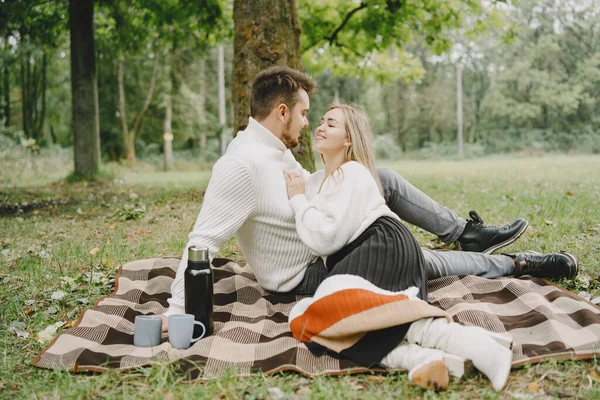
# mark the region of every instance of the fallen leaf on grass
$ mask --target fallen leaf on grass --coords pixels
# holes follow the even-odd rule
[[[65,329],[73,327],[76,323],[77,321],[75,320],[70,321],[66,322],[63,326],[64,329],[65,327]]]
[[[312,393],[311,387],[305,386],[296,391],[296,395],[303,397],[309,397]]]
[[[67,294],[64,292],[60,290],[56,291],[51,294],[51,300],[55,301],[59,301],[63,299]]]
[[[528,400],[538,397],[533,395],[519,392],[508,392],[508,393],[512,398],[520,400]]]
[[[91,281],[91,283],[96,283],[101,282],[104,277],[104,274],[100,272],[87,272],[83,274],[83,275],[87,281]]]
[[[95,257],[98,252],[100,252],[100,248],[96,247],[95,247],[89,251],[89,254],[93,257]]]
[[[47,315],[52,315],[57,313],[58,311],[59,310],[55,307],[50,307],[43,313]]]
[[[583,298],[584,299],[590,302],[591,296],[588,292],[584,291],[580,291],[578,294],[578,296]]]
[[[33,314],[35,311],[35,309],[31,308],[26,308],[24,311],[25,314],[28,315]]]
[[[596,381],[600,381],[600,374],[597,373],[595,369],[591,369],[587,371],[589,372],[588,373],[591,378]]]
[[[175,396],[169,391],[165,390],[163,390],[160,392],[164,395],[164,399],[167,400],[175,400]]]
[[[284,398],[285,396],[284,392],[279,388],[277,387],[270,387],[272,388],[268,388],[267,391],[269,394],[271,399],[274,400],[280,400]]]
[[[12,322],[11,322],[7,331],[15,333],[17,336],[25,339],[29,338],[30,334],[25,330],[26,328],[26,324],[22,322],[18,321],[14,321]]]
[[[57,332],[58,328],[62,327],[65,323],[64,321],[60,321],[48,326],[43,330],[38,333],[37,338],[40,343],[53,339]]]
[[[114,222],[108,222],[107,227],[110,229],[115,229],[116,225]]]
[[[352,390],[359,391],[364,389],[364,386],[362,384],[358,384],[353,382],[350,382],[349,385]]]
[[[528,391],[533,392],[537,392],[541,389],[541,385],[540,384],[536,382],[531,382],[533,383],[529,383],[526,387]]]
[[[106,258],[102,258],[101,265],[109,269],[113,269],[114,267],[110,261]]]
[[[67,289],[71,290],[71,291],[80,285],[77,283],[75,278],[66,276],[63,276],[59,278],[63,283]]]

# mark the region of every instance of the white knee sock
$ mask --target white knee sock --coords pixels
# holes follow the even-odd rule
[[[423,347],[431,347],[472,360],[474,366],[488,377],[496,391],[502,390],[509,376],[512,360],[512,351],[508,349],[483,332],[481,328],[464,326],[453,322],[449,323],[445,318],[427,318],[412,323],[407,334],[407,342],[419,344]]]
[[[436,349],[424,348],[415,344],[408,344],[405,342],[398,346],[385,357],[382,359],[381,364],[387,367],[408,370],[408,377],[410,381],[424,388],[438,390],[447,388],[448,382],[448,369],[445,363],[444,358],[445,352]]]

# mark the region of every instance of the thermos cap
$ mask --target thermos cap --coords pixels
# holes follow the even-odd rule
[[[209,252],[207,248],[198,248],[194,246],[191,246],[188,250],[188,259],[191,261],[200,261],[198,262],[208,261],[209,257]]]

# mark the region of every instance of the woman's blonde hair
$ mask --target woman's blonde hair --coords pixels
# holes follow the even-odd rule
[[[370,121],[368,116],[364,110],[358,106],[345,103],[331,105],[327,111],[338,109],[343,112],[345,121],[345,130],[351,144],[345,148],[345,161],[355,161],[360,163],[368,169],[375,180],[381,194],[383,194],[383,190],[376,170],[375,163],[373,136]]]

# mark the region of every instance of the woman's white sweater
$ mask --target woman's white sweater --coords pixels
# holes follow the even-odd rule
[[[397,215],[390,210],[379,190],[375,180],[367,168],[358,162],[352,161],[344,164],[324,181],[325,172],[321,170],[311,175],[306,182],[306,195],[295,195],[290,201],[295,213],[296,227],[301,240],[306,244],[315,255],[324,256],[332,254],[354,240],[361,234],[379,217],[388,216],[398,219]]]

